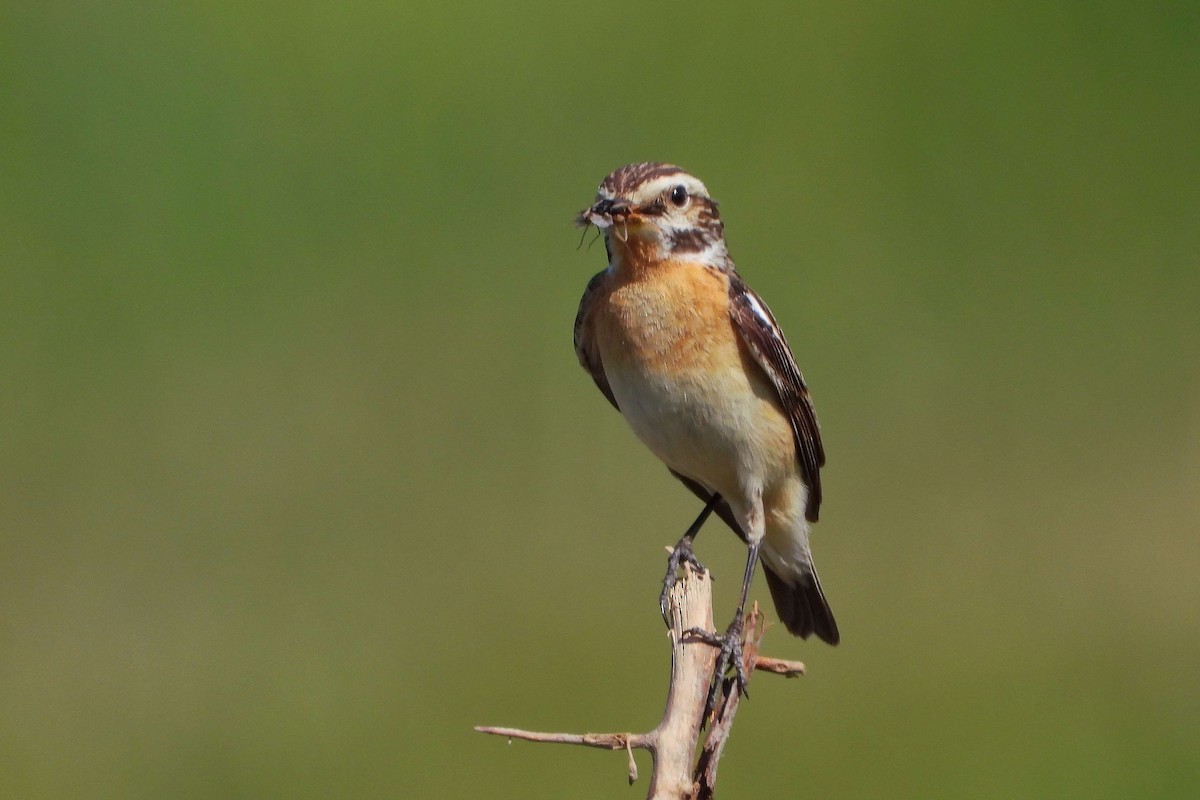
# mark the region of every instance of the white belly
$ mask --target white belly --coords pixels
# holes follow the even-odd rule
[[[639,439],[670,468],[729,498],[742,498],[748,491],[774,483],[784,465],[770,463],[778,447],[771,447],[764,437],[778,437],[778,422],[785,422],[768,399],[760,395],[741,371],[728,373],[718,384],[710,373],[678,373],[668,376],[650,376],[633,366],[610,371],[607,376],[622,413]],[[790,446],[790,429],[785,432]]]

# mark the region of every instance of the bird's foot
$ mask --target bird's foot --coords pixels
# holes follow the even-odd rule
[[[699,639],[715,647],[720,648],[706,705],[705,716],[710,715],[715,707],[728,671],[733,668],[737,691],[744,697],[748,697],[748,681],[743,660],[742,642],[744,629],[744,615],[739,612],[724,633],[719,636],[701,628],[692,628],[684,633]]]
[[[686,535],[675,545],[668,558],[667,567],[660,596],[660,608],[665,620],[670,624],[668,616],[668,594],[678,580],[678,569],[685,564],[691,566],[698,572],[702,573],[707,570],[694,554],[691,537]]]

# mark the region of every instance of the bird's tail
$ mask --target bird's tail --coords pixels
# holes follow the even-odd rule
[[[809,561],[795,565],[796,569],[785,577],[773,570],[768,563],[763,564],[768,585],[777,613],[789,632],[802,638],[807,638],[814,633],[822,640],[831,645],[839,644],[840,636],[834,616],[824,595],[815,569]]]

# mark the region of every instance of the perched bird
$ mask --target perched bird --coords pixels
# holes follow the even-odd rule
[[[675,165],[653,162],[627,165],[609,174],[599,186],[594,203],[578,215],[577,224],[602,230],[609,266],[591,279],[582,297],[573,332],[578,360],[644,443],[706,506],[672,553],[664,594],[681,560],[695,561],[691,548],[693,537],[713,509],[748,544],[748,554],[739,607],[725,636],[721,674],[732,659],[743,689],[739,645],[747,594],[760,557],[777,613],[791,634],[838,644],[839,631],[818,580],[809,544],[810,524],[816,522],[821,501],[820,469],[825,460],[818,424],[807,387],[781,330],[764,302],[742,281],[728,252],[718,208],[702,182]]]

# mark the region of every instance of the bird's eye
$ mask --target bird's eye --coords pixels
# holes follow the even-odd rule
[[[676,185],[671,191],[669,196],[671,201],[675,206],[680,207],[684,206],[688,199],[688,193],[686,187],[682,185]]]

